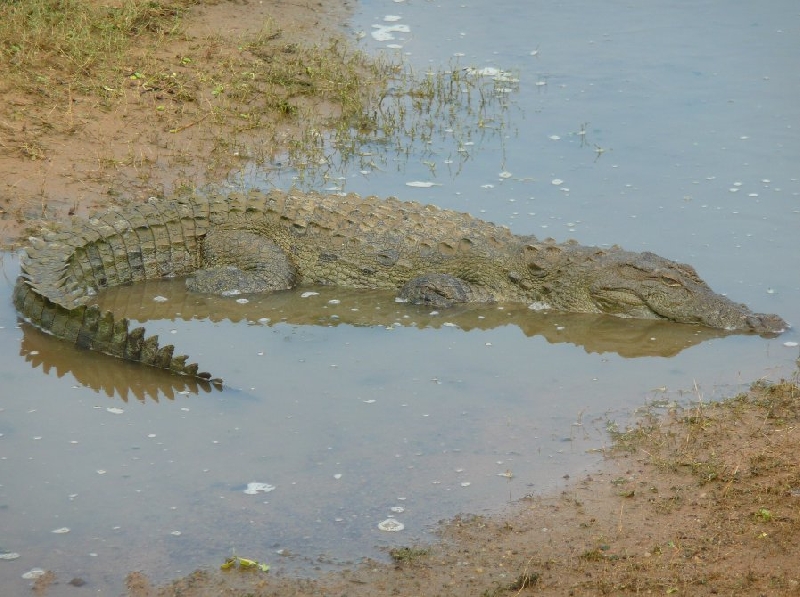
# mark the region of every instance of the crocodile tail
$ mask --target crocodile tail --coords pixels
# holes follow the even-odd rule
[[[157,336],[146,337],[143,327],[130,329],[130,322],[89,303],[91,297],[98,289],[160,277],[184,275],[196,269],[199,263],[199,243],[210,224],[211,206],[214,200],[193,197],[181,202],[155,200],[121,211],[111,211],[87,221],[77,221],[40,239],[32,239],[21,264],[21,272],[14,290],[14,305],[27,321],[44,331],[77,346],[221,385],[221,381],[198,369],[198,364],[189,363],[186,355],[174,355],[173,345],[160,346]]]

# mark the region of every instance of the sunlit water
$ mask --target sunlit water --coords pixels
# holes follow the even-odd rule
[[[489,513],[526,494],[547,491],[597,464],[607,421],[625,421],[634,409],[652,400],[712,399],[732,395],[757,378],[792,375],[797,327],[776,339],[708,334],[692,329],[490,308],[435,315],[394,303],[389,295],[320,289],[303,299],[301,290],[240,304],[199,301],[173,284],[155,284],[106,297],[226,381],[223,391],[210,391],[155,371],[82,352],[19,324],[8,298],[0,304],[0,481],[1,553],[16,552],[20,558],[0,562],[0,590],[7,595],[26,591],[22,573],[35,567],[54,570],[62,584],[77,576],[88,582],[70,594],[118,594],[126,571],[141,569],[160,581],[222,562],[231,552],[269,562],[275,571],[312,572],[317,567],[357,561],[384,546],[424,539],[436,521],[462,512]],[[375,167],[332,172],[331,185],[366,194],[392,195],[470,212],[523,233],[645,250],[693,264],[712,287],[761,311],[776,312],[795,325],[800,321],[797,239],[800,221],[800,120],[798,56],[800,16],[794,2],[771,3],[771,8],[710,2],[671,4],[669,8],[622,3],[575,2],[552,7],[538,3],[433,3],[380,1],[364,2],[352,25],[370,51],[403,52],[418,69],[441,68],[456,57],[462,66],[501,68],[520,80],[509,92],[506,126],[474,137],[474,146],[451,137],[433,141],[426,156],[376,156]],[[15,256],[4,256],[0,292],[9,298],[17,267]],[[407,25],[390,40],[373,38],[374,25]],[[406,526],[398,533],[381,532],[377,525],[391,515]],[[275,485],[270,493],[244,494],[249,481]],[[289,173],[272,181],[282,187],[293,183]],[[433,182],[438,186],[410,187],[412,181]]]

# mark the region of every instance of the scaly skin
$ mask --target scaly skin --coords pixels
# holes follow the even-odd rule
[[[79,346],[190,376],[211,380],[184,356],[173,356],[173,346],[160,346],[157,337],[145,339],[143,328],[129,329],[129,322],[90,304],[92,296],[101,288],[168,276],[188,276],[197,290],[258,292],[306,283],[400,290],[400,294],[413,301],[442,305],[467,301],[525,302],[537,308],[676,321],[704,325],[741,333],[778,334],[787,326],[777,315],[758,314],[713,292],[690,267],[647,253],[631,253],[615,247],[608,250],[514,235],[506,229],[461,213],[397,200],[349,195],[345,197],[276,192],[159,200],[77,221],[40,239],[32,239],[13,295],[17,309],[31,324]]]

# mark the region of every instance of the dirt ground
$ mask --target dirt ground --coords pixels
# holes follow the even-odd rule
[[[253,569],[219,570],[220,562],[159,588],[142,573],[134,570],[127,578],[128,597],[181,596],[399,595],[458,596],[649,594],[702,595],[800,595],[800,389],[795,382],[755,383],[751,391],[721,404],[704,404],[698,394],[690,404],[642,416],[636,428],[613,432],[603,469],[574,483],[559,495],[527,498],[495,518],[460,516],[441,527],[438,543],[391,550],[391,563],[369,561],[357,568],[312,579],[289,578]],[[241,41],[261,31],[263,41],[280,43],[280,52],[293,52],[294,44],[334,35],[352,7],[350,1],[287,0],[171,1],[150,4],[163,12],[182,7],[180,32],[157,30],[140,49],[129,52],[99,92],[80,88],[57,72],[35,75],[41,86],[23,87],[4,77],[0,85],[0,246],[16,247],[27,234],[51,221],[83,216],[93,209],[224,181],[236,167],[236,159],[253,153],[253,140],[260,137],[262,156],[278,155],[302,132],[302,122],[278,119],[268,129],[240,126],[224,116],[219,90],[234,83],[208,80],[202,75],[244,65],[256,50]],[[47,573],[33,588],[38,594],[62,594],[71,582]],[[88,4],[116,5],[114,1],[84,0]]]

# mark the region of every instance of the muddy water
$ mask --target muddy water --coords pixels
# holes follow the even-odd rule
[[[220,563],[232,552],[270,562],[274,571],[315,569],[379,554],[375,548],[424,538],[435,521],[461,512],[488,513],[528,493],[549,490],[597,464],[607,421],[621,421],[649,400],[713,399],[734,393],[754,379],[792,374],[797,330],[775,339],[718,335],[688,328],[495,308],[433,314],[396,304],[387,294],[305,289],[240,303],[187,296],[174,281],[111,293],[102,300],[139,320],[227,382],[221,392],[191,385],[178,378],[75,350],[18,323],[9,300],[0,301],[0,512],[3,522],[0,551],[20,553],[16,560],[0,561],[0,586],[11,595],[26,590],[21,574],[36,566],[54,570],[62,584],[77,576],[88,582],[70,594],[118,594],[125,571],[139,569],[161,580]],[[503,134],[476,137],[465,160],[452,139],[435,140],[427,155],[389,161],[390,167],[336,172],[347,190],[406,198],[466,210],[524,233],[653,251],[693,264],[714,288],[763,311],[800,323],[797,235],[800,222],[798,56],[800,17],[793,2],[773,3],[771,10],[695,2],[665,8],[579,2],[555,7],[520,1],[498,12],[496,3],[421,3],[366,1],[352,24],[371,51],[403,52],[420,67],[446,65],[455,54],[464,65],[505,69],[518,77]],[[409,32],[381,42],[370,35],[374,24],[407,24]],[[0,293],[8,298],[17,267],[13,255],[4,257]],[[397,534],[378,531],[377,524],[393,514],[406,528]],[[254,495],[243,493],[250,481],[272,484],[275,490]],[[408,187],[410,181],[435,182],[430,188]]]

